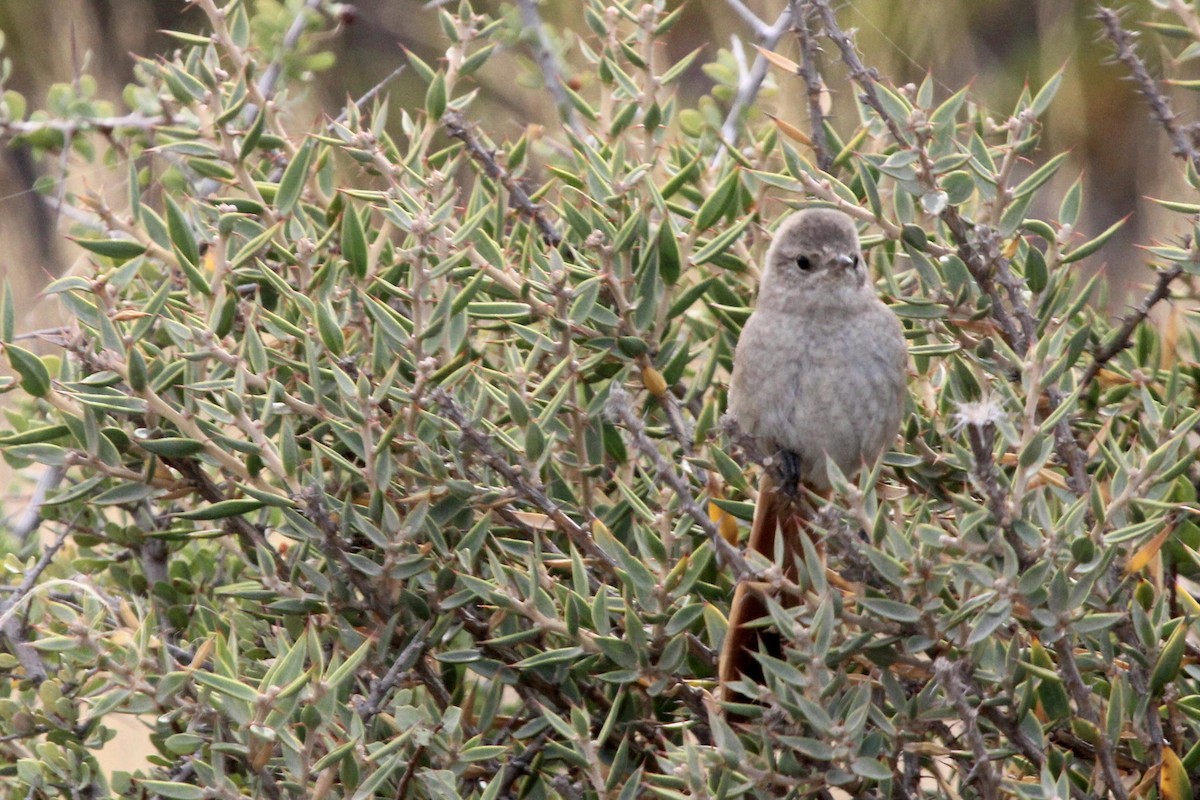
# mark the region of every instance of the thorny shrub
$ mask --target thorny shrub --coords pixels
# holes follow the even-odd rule
[[[197,0],[209,23],[168,58],[140,60],[120,112],[91,96],[87,78],[54,89],[38,111],[5,93],[0,124],[6,139],[74,169],[100,163],[128,181],[123,192],[48,192],[87,258],[48,288],[71,322],[36,336],[61,347],[61,356],[32,353],[6,294],[1,335],[13,375],[3,455],[15,467],[42,466],[41,530],[7,554],[0,606],[0,773],[5,797],[527,797],[686,796],[913,797],[1183,797],[1200,764],[1200,687],[1195,636],[1197,343],[1183,313],[1149,325],[1147,312],[1172,294],[1196,296],[1195,238],[1149,248],[1151,291],[1115,324],[1103,314],[1104,283],[1079,271],[1113,233],[1079,237],[1080,183],[1053,199],[1046,190],[1065,157],[1039,151],[1039,124],[1061,77],[1025,94],[1002,120],[932,80],[900,89],[874,74],[825,0],[802,0],[771,22],[741,10],[764,54],[703,51],[667,64],[658,46],[682,13],[663,1],[589,0],[580,30],[549,30],[529,0],[492,10],[441,7],[445,59],[406,58],[426,97],[390,127],[384,90],[297,131],[304,71],[329,61],[313,48],[346,7]],[[902,319],[912,355],[907,423],[882,465],[819,510],[827,570],[810,557],[796,582],[736,546],[752,508],[756,473],[721,422],[733,348],[753,301],[758,263],[787,206],[831,204],[859,219],[877,289]],[[784,657],[766,657],[758,702],[727,718],[715,704],[713,678],[733,585],[740,576],[764,581]],[[478,76],[511,67],[524,54],[563,123],[499,141],[514,125],[474,113]],[[1116,15],[1103,11],[1102,26],[1180,154],[1193,186],[1198,157]],[[101,774],[94,756],[117,714],[144,720],[157,755],[134,773]],[[855,95],[857,113],[823,117],[821,77]],[[677,86],[704,58],[711,93],[687,106]],[[1199,27],[1179,3],[1163,25],[1185,38]],[[1200,213],[1195,197],[1164,201],[1187,227]],[[1185,61],[1200,42],[1169,38]]]

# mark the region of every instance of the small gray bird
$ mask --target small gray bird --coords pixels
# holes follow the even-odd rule
[[[865,466],[873,465],[898,431],[904,404],[907,351],[899,318],[878,299],[868,278],[854,222],[841,211],[816,208],[799,211],[782,222],[766,255],[756,307],[743,329],[736,349],[728,406],[741,431],[754,439],[761,453],[777,459],[781,496],[771,471],[764,474],[747,548],[774,559],[777,528],[783,530],[784,573],[794,579],[806,523],[798,509],[799,483],[825,494],[830,488],[829,462],[851,479]],[[778,638],[747,624],[767,614],[761,588],[741,582],[736,589],[718,671],[723,700],[733,699],[728,683],[744,677],[760,683],[762,674],[752,652],[779,651]]]

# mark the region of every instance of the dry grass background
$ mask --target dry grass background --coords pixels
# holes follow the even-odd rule
[[[859,47],[873,65],[899,83],[921,81],[930,70],[946,95],[969,82],[997,120],[1002,121],[1026,82],[1038,86],[1065,64],[1064,83],[1046,120],[1043,152],[1071,151],[1069,166],[1061,171],[1049,196],[1061,195],[1079,173],[1083,173],[1086,203],[1079,230],[1080,241],[1101,231],[1126,214],[1133,217],[1110,248],[1111,311],[1119,312],[1126,296],[1145,280],[1145,259],[1134,243],[1171,240],[1186,232],[1176,229],[1182,217],[1160,211],[1145,198],[1182,195],[1166,141],[1152,125],[1121,68],[1107,63],[1108,50],[1097,42],[1092,3],[1057,0],[990,0],[984,2],[857,0],[841,9],[844,26],[857,29]],[[132,52],[150,56],[171,45],[158,28],[189,28],[201,21],[181,0],[0,0],[0,25],[13,66],[12,84],[35,108],[53,83],[72,81],[83,69],[98,78],[100,94],[119,102],[121,87],[131,78]],[[58,176],[63,166],[53,161],[35,162],[20,149],[0,153],[0,277],[11,282],[23,315],[18,331],[54,325],[57,308],[37,295],[41,286],[70,268],[75,255],[59,235],[69,227],[31,188],[35,179]],[[401,44],[433,62],[439,55],[441,38],[435,13],[416,0],[361,0],[357,21],[329,44],[339,63],[315,81],[308,106],[314,116],[365,90],[402,62]],[[723,0],[692,0],[663,57],[667,59],[703,46],[704,62],[730,46],[730,33],[749,34]],[[519,81],[483,88],[500,134],[555,118],[555,111],[542,91]],[[136,766],[149,750],[134,720],[128,729],[105,749],[108,765]],[[30,487],[29,477],[0,472],[0,516],[19,512]],[[585,30],[575,0],[542,0],[545,20],[558,30]],[[393,109],[420,103],[425,88],[403,76],[392,85]],[[831,81],[834,125],[852,111],[849,85]],[[710,91],[710,80],[696,66],[683,91],[692,97]],[[784,5],[783,0],[748,0],[747,5],[771,20]],[[1194,97],[1181,91],[1175,95],[1176,108],[1194,119]],[[109,176],[99,169],[72,179],[102,187]],[[1142,38],[1143,54],[1153,59],[1160,53],[1153,32]],[[477,0],[476,8],[498,11],[507,3]],[[794,114],[803,125],[803,98],[797,96]],[[795,44],[786,37],[779,50],[791,55]],[[569,76],[587,85],[594,75]],[[523,56],[509,53],[516,69]],[[836,65],[829,76],[841,77]]]

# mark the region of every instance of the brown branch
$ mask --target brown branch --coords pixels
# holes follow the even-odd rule
[[[152,131],[169,121],[165,116],[148,116],[135,112],[121,116],[93,117],[81,117],[72,119],[20,120],[9,120],[0,122],[0,140],[47,131],[61,132],[67,140],[76,133],[94,131],[108,134],[118,129],[133,129],[145,131]],[[64,148],[69,149],[69,140]]]
[[[546,493],[542,483],[535,477],[526,477],[522,471],[508,461],[497,452],[490,437],[473,424],[459,405],[444,389],[438,388],[431,393],[432,399],[440,406],[446,418],[459,427],[464,440],[482,459],[488,466],[502,477],[516,492],[517,496],[530,503],[551,519],[560,530],[587,556],[593,559],[609,575],[616,575],[616,562],[597,545],[590,532],[568,516]]]
[[[364,721],[369,721],[383,709],[385,700],[390,692],[401,680],[406,672],[423,656],[429,645],[428,635],[433,625],[433,618],[424,622],[398,656],[383,677],[373,682],[368,698],[354,709]]]
[[[275,570],[275,575],[280,581],[290,582],[290,571],[279,552],[267,539],[262,530],[240,515],[226,518],[222,522],[222,526],[237,536],[245,553],[252,557],[259,547],[271,557]],[[175,470],[192,486],[203,499],[210,503],[216,503],[228,499],[195,458],[160,457],[163,463]]]
[[[331,564],[336,564],[349,582],[380,619],[387,619],[394,611],[379,600],[378,593],[365,574],[353,566],[348,559],[340,534],[339,523],[334,518],[325,500],[325,493],[321,486],[315,484],[304,489],[296,499],[302,503],[302,515],[312,522],[323,535],[319,547]]]
[[[29,730],[0,736],[0,744],[26,739],[38,737],[49,732],[50,728],[46,726],[36,726]]]
[[[263,73],[258,83],[258,89],[262,97],[268,100],[273,98],[279,79],[283,73],[283,63],[288,54],[295,50],[306,27],[308,13],[316,11],[322,0],[307,0],[293,19],[281,42],[280,50]],[[256,106],[248,104],[242,114],[243,121],[249,123],[253,121],[258,111]]]
[[[976,711],[1007,737],[1009,743],[1040,771],[1046,760],[1046,751],[1042,745],[1033,741],[1020,726],[1011,707],[1005,711],[993,705],[981,704]],[[1092,797],[1072,783],[1068,783],[1073,800],[1093,800]]]
[[[989,420],[981,423],[970,421],[963,425],[973,457],[972,471],[977,483],[987,499],[988,508],[997,523],[1008,534],[1012,527],[1012,512],[1009,499],[1000,486],[992,451],[995,438],[995,425]]]
[[[974,758],[974,763],[965,781],[977,784],[980,796],[986,800],[998,800],[1000,785],[986,748],[986,744],[978,723],[979,711],[967,701],[964,682],[961,678],[958,666],[944,657],[939,656],[933,663],[934,676],[941,685],[947,697],[958,713],[958,717],[965,729],[964,733]]]
[[[1094,745],[1109,792],[1119,800],[1127,800],[1128,794],[1121,780],[1111,743],[1104,731],[1096,711],[1092,704],[1093,694],[1084,683],[1076,662],[1070,641],[1064,638],[1058,645],[1058,669],[1075,703],[1077,713],[1096,728],[1098,733]]]
[[[717,527],[693,497],[691,488],[682,475],[670,465],[647,435],[642,421],[633,410],[631,397],[622,387],[614,382],[606,407],[608,414],[623,425],[631,435],[639,452],[651,461],[659,478],[665,482],[677,496],[683,509],[703,530],[717,554],[720,564],[730,566],[738,579],[748,578],[756,574],[737,549],[722,537]]]
[[[1145,63],[1137,53],[1135,45],[1136,35],[1124,29],[1117,11],[1100,5],[1095,15],[1104,26],[1104,34],[1112,43],[1116,51],[1116,58],[1129,68],[1131,78],[1150,108],[1154,118],[1165,131],[1173,146],[1173,155],[1188,160],[1196,170],[1200,170],[1200,156],[1187,129],[1178,124],[1177,116],[1171,107],[1171,101],[1159,89]]]
[[[1024,354],[1035,338],[1036,325],[1029,308],[1021,299],[1021,286],[995,241],[995,233],[989,227],[980,225],[970,229],[955,207],[948,204],[940,216],[947,226],[963,259],[982,288],[992,301],[992,313],[1014,350],[1019,354]],[[862,100],[881,118],[897,145],[915,151],[920,156],[924,181],[931,190],[937,187],[928,154],[920,141],[914,145],[903,133],[898,122],[887,113],[880,99],[876,86],[878,79],[876,72],[864,65],[848,36],[841,30],[827,0],[808,0],[821,16],[827,34],[838,47],[854,81],[862,91]],[[1000,282],[1018,319],[1015,324],[1004,306],[995,282]]]
[[[995,255],[989,256],[986,250],[968,231],[968,226],[955,209],[947,208],[940,217],[947,225],[956,246],[955,251],[967,267],[974,280],[988,300],[988,312],[998,328],[1003,339],[1018,355],[1027,352],[1027,345],[1022,332],[1005,306],[1001,295],[993,276]]]
[[[1067,482],[1068,488],[1077,496],[1084,496],[1089,490],[1087,467],[1087,456],[1077,442],[1071,429],[1069,419],[1064,416],[1054,427],[1055,450],[1068,471]],[[1055,386],[1046,390],[1048,405],[1047,415],[1052,414],[1065,399],[1065,394]]]
[[[862,92],[862,100],[876,112],[897,144],[903,147],[911,147],[911,144],[901,131],[899,125],[886,111],[880,99],[875,85],[879,79],[877,73],[863,64],[853,44],[837,23],[836,17],[827,0],[806,0],[821,18],[826,34],[838,48],[854,82],[858,84]]]
[[[405,71],[407,65],[401,64],[358,98],[351,103],[360,111],[392,81]],[[343,123],[349,118],[349,106],[342,110],[337,118],[327,125],[326,129],[331,132],[335,123]]]
[[[804,9],[799,8],[803,0],[791,0],[792,30],[796,33],[800,43],[801,59],[800,74],[806,84],[812,143],[818,166],[822,171],[829,172],[833,165],[825,130],[824,121],[825,117],[821,107],[821,97],[823,89],[818,58],[819,49],[809,25],[812,6],[805,4]]]
[[[1109,341],[1098,346],[1093,352],[1093,359],[1085,371],[1080,386],[1087,387],[1103,367],[1118,354],[1130,346],[1130,338],[1135,330],[1148,316],[1153,307],[1159,302],[1170,297],[1170,284],[1183,273],[1182,266],[1177,265],[1169,269],[1159,271],[1154,288],[1144,296],[1137,306],[1123,318],[1121,327],[1111,336]]]
[[[1029,345],[1034,327],[1027,306],[1020,327],[1014,323],[996,287],[996,278],[1000,279],[1015,306],[1021,306],[1015,280],[1008,280],[1003,277],[1011,274],[991,231],[985,226],[977,226],[972,231],[954,206],[947,205],[941,216],[948,228],[962,258],[984,292],[992,302],[992,315],[1017,354],[1023,354]],[[920,144],[914,145],[903,133],[898,122],[889,115],[883,105],[876,87],[878,77],[874,70],[864,65],[849,37],[842,31],[827,0],[808,0],[821,16],[826,34],[837,46],[852,78],[862,91],[861,98],[883,121],[895,143],[901,147],[915,150],[921,157],[924,181],[932,188],[936,186],[928,155]]]
[[[1003,533],[1006,541],[1014,551],[1022,568],[1027,568],[1031,563],[1031,559],[1015,530],[1012,505],[1008,493],[1001,487],[993,453],[996,429],[996,417],[1001,411],[988,401],[961,405],[957,415],[957,424],[965,434],[972,454],[971,476],[985,497],[988,509]]]
[[[28,502],[11,525],[10,532],[21,544],[25,543],[39,527],[42,521],[42,508],[47,498],[47,494],[57,488],[65,476],[66,468],[62,466],[48,466],[41,472]]]
[[[526,191],[496,160],[494,153],[483,145],[475,134],[466,118],[458,111],[450,110],[444,114],[441,121],[449,136],[462,141],[472,159],[480,164],[487,175],[500,183],[509,193],[511,202],[521,214],[532,220],[538,229],[544,242],[551,247],[558,247],[563,243],[562,236],[551,222],[547,219],[540,206],[534,203]]]
[[[508,761],[505,765],[503,774],[500,779],[500,789],[496,796],[505,800],[513,800],[517,795],[511,791],[514,784],[521,776],[531,774],[533,764],[537,757],[544,749],[549,740],[548,732],[543,731],[514,758]]]

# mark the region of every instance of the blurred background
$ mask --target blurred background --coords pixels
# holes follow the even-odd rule
[[[1063,67],[1063,84],[1045,120],[1043,140],[1027,168],[1065,149],[1071,154],[1046,196],[1058,198],[1083,174],[1085,202],[1078,239],[1097,234],[1122,217],[1133,215],[1115,241],[1077,268],[1108,271],[1112,288],[1107,311],[1116,314],[1151,279],[1141,244],[1173,240],[1188,232],[1183,216],[1161,210],[1145,198],[1195,199],[1164,136],[1098,34],[1094,3],[1083,0],[927,0],[903,4],[890,0],[834,1],[843,27],[853,29],[865,62],[898,85],[917,84],[933,73],[938,101],[970,83],[974,101],[1002,124],[1027,83],[1035,90]],[[134,55],[168,54],[175,45],[162,29],[195,30],[203,24],[201,12],[182,0],[0,0],[0,27],[12,68],[8,87],[24,94],[31,109],[41,107],[50,87],[90,73],[98,82],[98,94],[120,105],[121,90],[134,76]],[[343,26],[316,44],[334,55],[333,65],[288,90],[302,98],[295,120],[303,128],[323,114],[335,116],[348,98],[360,96],[404,62],[403,47],[434,63],[446,49],[436,10],[423,0],[363,0],[342,11]],[[21,314],[18,333],[54,324],[57,310],[37,292],[69,267],[78,256],[60,236],[70,225],[32,188],[38,180],[53,186],[66,166],[59,157],[37,160],[20,147],[0,149],[0,277],[12,282]],[[504,0],[474,0],[475,9],[504,18],[510,42],[476,78],[483,88],[472,113],[494,140],[516,139],[529,124],[557,125],[556,110],[542,86],[516,7]],[[678,87],[684,107],[713,91],[714,82],[700,66],[733,47],[731,36],[739,36],[752,59],[752,32],[724,0],[689,0],[660,57],[665,65],[700,47],[703,51]],[[578,55],[577,36],[592,37],[583,19],[581,0],[542,0],[541,11],[568,78],[586,96],[594,77]],[[807,130],[802,82],[773,70],[759,104]],[[834,125],[844,136],[854,129],[853,97],[835,52],[827,46],[824,57]],[[105,750],[109,766],[136,767],[147,747],[136,722]],[[410,69],[389,85],[394,122],[405,107],[421,109],[426,90]],[[1145,30],[1140,50],[1157,74],[1180,47],[1157,31]],[[123,180],[124,170],[89,167],[71,170],[70,191]],[[18,513],[31,481],[12,481],[0,470],[0,513]],[[276,18],[278,30],[285,30],[301,0],[246,0]],[[744,0],[761,18],[772,23],[786,4],[785,0]],[[1186,122],[1197,118],[1194,95],[1182,88],[1171,93]],[[1132,3],[1127,25],[1136,30],[1150,16],[1149,0]],[[1170,66],[1173,78],[1200,77],[1189,62]],[[775,49],[796,58],[796,38],[788,33]]]

